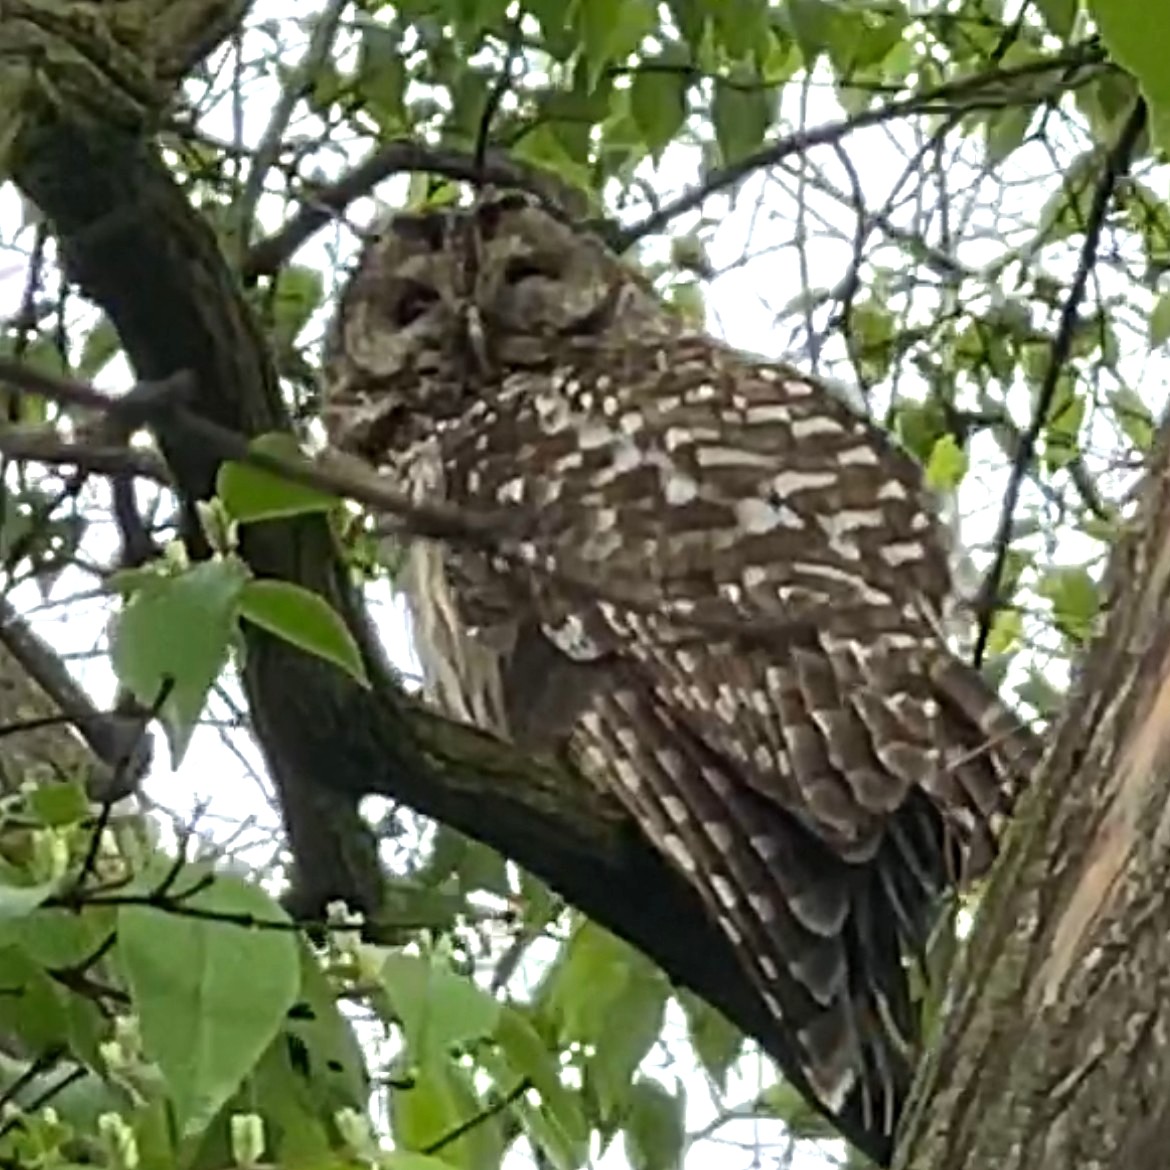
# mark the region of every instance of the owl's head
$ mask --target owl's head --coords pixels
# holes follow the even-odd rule
[[[472,208],[444,208],[394,216],[367,246],[343,295],[328,347],[326,423],[333,443],[362,453],[395,445],[396,419],[439,419],[463,412],[469,402],[509,374],[564,362],[567,347],[677,330],[680,324],[635,271],[616,258],[595,235],[573,227],[525,195],[509,193],[481,200]]]

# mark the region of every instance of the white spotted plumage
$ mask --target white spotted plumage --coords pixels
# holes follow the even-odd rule
[[[553,743],[626,809],[649,841],[689,881],[751,980],[775,1027],[762,1039],[796,1086],[880,1156],[908,1085],[916,1024],[902,953],[923,944],[940,892],[993,857],[996,826],[1029,774],[1037,748],[976,674],[950,653],[938,630],[951,592],[946,552],[918,466],[831,389],[782,365],[750,359],[684,327],[638,278],[600,245],[520,197],[508,196],[465,210],[397,218],[368,249],[345,295],[331,341],[326,418],[332,441],[454,504],[512,515],[527,562],[420,542],[405,581],[431,698],[450,713],[525,743]],[[465,258],[451,255],[471,223],[478,238],[473,297],[484,335],[474,340],[493,368],[471,361],[453,281]],[[589,665],[590,684],[564,683],[564,704],[537,729],[530,724],[563,669]],[[538,677],[522,669],[519,647],[542,637],[553,654]],[[438,472],[410,479],[408,456],[423,442]]]

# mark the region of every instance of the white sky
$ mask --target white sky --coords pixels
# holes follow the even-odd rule
[[[706,214],[722,219],[709,233],[709,256],[720,274],[707,291],[712,330],[743,349],[798,359],[808,340],[790,325],[777,326],[777,314],[800,295],[804,275],[794,247],[796,178],[748,181],[731,207],[725,199],[711,200]],[[257,749],[244,735],[207,726],[198,730],[179,773],[170,775],[162,749],[147,787],[151,795],[183,816],[205,801],[210,811],[203,824],[217,836],[251,816],[263,827],[240,839],[264,842],[275,820],[250,772],[263,774]],[[1001,254],[1006,222],[1036,223],[1037,194],[1024,180],[1052,169],[1051,155],[1039,144],[1013,155],[1005,172],[1005,200],[992,213],[975,206],[977,183],[973,172],[969,213],[975,226],[986,219],[984,240],[969,228],[958,258],[977,268]],[[108,606],[102,598],[63,604],[78,592],[93,590],[93,580],[71,571],[55,585],[52,604],[42,605],[31,587],[23,589],[19,604],[32,606],[36,627],[68,655],[87,655],[102,647]],[[849,207],[811,196],[806,245],[807,275],[814,287],[832,287],[848,269],[855,220]],[[916,148],[905,126],[894,129],[875,128],[849,137],[846,146],[868,199],[880,207]],[[776,1124],[743,1122],[725,1127],[720,1136],[742,1148],[705,1142],[692,1151],[688,1170],[775,1164],[786,1151]],[[994,525],[1003,479],[1002,469],[973,472],[963,491],[966,539],[986,539]],[[415,669],[402,607],[381,588],[371,598],[382,634],[393,660],[408,671]],[[24,275],[18,251],[0,252],[0,319],[14,315],[19,307]],[[677,190],[695,179],[695,151],[674,148],[653,180],[658,190]],[[321,233],[296,256],[297,263],[329,267],[333,247],[348,253],[353,241],[342,228]],[[688,1098],[688,1129],[695,1131],[710,1123],[715,1110],[700,1074],[684,1069]],[[101,703],[111,699],[114,684],[107,662],[101,656],[75,658],[77,673]],[[19,232],[22,211],[11,188],[0,190],[0,242],[27,246],[31,234]],[[270,110],[259,86],[242,110],[243,140],[254,145],[262,134]],[[814,125],[841,116],[830,90],[823,86],[808,91],[803,118]],[[114,547],[111,526],[103,521],[93,529],[85,549],[97,560],[108,559]],[[759,1066],[749,1060],[727,1096],[728,1105],[751,1097]],[[828,180],[847,191],[849,177],[830,150],[815,155]],[[203,127],[226,139],[235,136],[227,102]],[[785,97],[784,115],[792,124],[801,116],[799,95],[791,85]],[[121,363],[106,371],[101,384],[117,389],[129,383]],[[402,199],[404,182],[386,183],[376,195],[386,205]],[[613,1170],[625,1164],[619,1141],[597,1166]],[[1087,555],[1083,542],[1060,549],[1060,559],[1075,563]],[[274,202],[262,208],[268,230],[278,225],[280,208]],[[1159,387],[1149,404],[1160,412],[1162,380],[1147,376],[1143,385]],[[351,220],[360,223],[370,214],[369,200],[351,209]],[[213,700],[209,714],[223,719],[228,711],[221,700]],[[823,1165],[825,1160],[806,1156],[793,1164]],[[272,856],[266,843],[256,860]],[[952,176],[953,189],[961,188],[961,176]],[[831,344],[825,357],[841,357]],[[1019,417],[1026,421],[1026,401]]]

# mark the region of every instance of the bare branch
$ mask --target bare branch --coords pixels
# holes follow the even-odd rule
[[[234,210],[240,247],[246,248],[266,176],[278,158],[286,130],[297,104],[312,87],[315,74],[330,53],[338,31],[341,15],[350,0],[330,0],[317,17],[308,47],[302,60],[290,73],[273,108],[269,121],[254,155],[244,187]]]
[[[999,598],[999,592],[1011,540],[1014,516],[1024,478],[1031,464],[1037,442],[1045,427],[1061,373],[1070,353],[1080,307],[1096,259],[1099,240],[1118,182],[1127,173],[1137,142],[1148,120],[1145,100],[1139,99],[1120,130],[1116,142],[1103,159],[1102,170],[1088,211],[1080,257],[1075,275],[1063,304],[1048,363],[1028,428],[1020,434],[1015,460],[1011,469],[993,542],[995,556],[976,603],[980,621],[973,651],[973,662],[977,667],[982,663]]]

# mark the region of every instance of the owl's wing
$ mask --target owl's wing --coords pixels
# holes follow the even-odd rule
[[[1034,742],[975,672],[951,654],[939,632],[950,589],[946,542],[916,463],[833,394],[783,368],[752,364],[701,337],[661,349],[600,351],[551,378],[513,379],[504,390],[514,401],[487,405],[454,464],[470,468],[465,498],[476,504],[518,505],[535,517],[525,550],[536,567],[528,585],[547,635],[570,657],[583,661],[618,652],[702,738],[745,765],[760,788],[827,843],[859,860],[869,855],[885,817],[917,786],[930,793],[962,837],[972,839],[1027,773]]]
[[[830,393],[782,368],[750,364],[702,338],[669,350],[599,352],[548,379],[511,378],[497,404],[486,403],[455,464],[474,469],[466,498],[529,510],[529,599],[547,637],[570,658],[613,664],[578,719],[569,744],[584,769],[624,800],[652,840],[690,880],[721,925],[778,1023],[773,1050],[791,1079],[872,1152],[886,1149],[911,1073],[916,1032],[902,952],[923,945],[943,888],[986,864],[994,850],[995,823],[1031,770],[1037,746],[976,673],[951,654],[937,629],[949,587],[946,551],[916,464]]]
[[[918,1029],[903,954],[922,950],[943,890],[954,883],[974,836],[986,857],[993,847],[986,822],[974,815],[966,843],[914,775],[914,759],[933,769],[929,743],[951,733],[979,758],[968,721],[948,713],[934,732],[899,721],[897,696],[878,691],[854,662],[836,671],[831,654],[815,643],[752,649],[719,639],[678,651],[642,635],[631,635],[623,660],[581,716],[570,746],[582,769],[619,796],[657,847],[692,881],[770,1009],[777,1031],[769,1046],[789,1076],[866,1149],[889,1137],[912,1078]],[[864,774],[865,804],[857,796],[849,779]],[[993,773],[980,778],[984,788],[996,788]],[[897,759],[897,770],[883,766],[881,756]],[[878,720],[884,750],[871,726]]]

